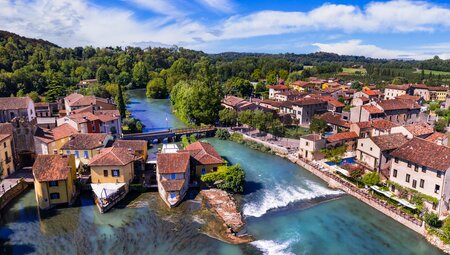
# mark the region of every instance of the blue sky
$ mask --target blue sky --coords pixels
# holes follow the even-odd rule
[[[258,0],[128,0],[0,0],[0,28],[26,36],[41,38],[69,47],[90,45],[102,47],[107,46],[167,46],[176,45],[212,53],[228,51],[249,52],[283,53],[287,52],[304,53],[322,51],[382,58],[404,58],[425,59],[436,55],[446,59],[450,59],[450,1],[381,0],[369,1],[356,1]]]

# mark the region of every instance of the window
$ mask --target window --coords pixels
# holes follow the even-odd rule
[[[306,146],[310,145],[309,144],[309,142],[306,142]]]
[[[421,179],[420,182],[419,186],[421,187],[419,188],[424,188],[424,179]]]
[[[119,177],[120,175],[120,171],[117,169],[112,169],[114,170],[111,170],[113,178],[114,177]]]
[[[396,158],[394,159],[395,163],[398,163],[398,158]]]
[[[171,178],[170,176],[171,180],[175,180],[176,178],[176,174],[172,173],[174,174],[171,174]]]
[[[75,157],[78,158],[79,158],[79,151],[75,151]]]
[[[89,154],[87,150],[85,150],[84,153],[84,157],[85,159],[89,158]]]
[[[201,175],[202,175],[206,174],[206,170],[207,169],[203,168],[201,170]]]
[[[408,184],[410,181],[410,174],[406,174],[406,180],[405,180]]]
[[[66,153],[68,155],[70,155],[70,150],[67,150]]]
[[[408,162],[407,167],[410,168],[412,167],[410,166],[412,166],[410,162]]]
[[[372,149],[374,148],[370,147],[370,151],[374,150]]]
[[[103,173],[104,177],[108,177],[108,170],[103,170]]]
[[[363,147],[363,143],[361,143],[361,147]]]
[[[413,188],[416,188],[417,182],[416,180],[413,180],[412,185]]]
[[[417,172],[418,172],[418,165],[415,165],[414,167],[414,171]]]
[[[58,185],[58,181],[50,181],[49,184],[50,187],[57,187]]]
[[[170,197],[171,199],[175,199],[176,197],[176,192],[170,192]]]
[[[219,169],[217,167],[213,167],[213,171],[215,172]]]
[[[440,186],[436,184],[435,187],[434,193],[435,191],[435,193],[439,193],[440,187]]]
[[[56,192],[55,193],[51,193],[50,195],[50,199],[53,199],[51,200],[56,199],[60,199],[60,194]]]
[[[442,175],[441,171],[437,171],[437,177],[440,178],[441,178],[441,173]]]
[[[397,171],[395,168],[393,171],[393,177],[397,177]]]
[[[426,169],[427,169],[424,165],[422,168],[422,172],[425,173],[426,173]]]
[[[5,149],[7,145],[6,146],[6,142],[5,141],[3,145],[4,147]]]

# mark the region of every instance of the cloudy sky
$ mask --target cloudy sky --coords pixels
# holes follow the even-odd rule
[[[106,46],[165,46],[176,45],[212,53],[229,51],[248,52],[285,53],[285,52],[306,53],[322,51],[381,58],[404,58],[425,59],[436,55],[446,59],[450,59],[450,0],[423,1],[403,0],[384,1],[378,0],[370,1],[298,0],[142,0],[0,0],[0,29],[31,37],[42,38],[67,47],[92,45],[101,47]]]

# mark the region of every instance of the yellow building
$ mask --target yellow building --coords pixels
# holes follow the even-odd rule
[[[134,177],[134,162],[136,158],[127,148],[109,147],[111,148],[106,148],[92,158],[89,164],[91,171],[92,188],[94,193],[97,206],[102,213],[107,211],[119,201],[127,194],[129,185]]]
[[[75,155],[76,164],[77,168],[81,165],[79,164],[87,165],[92,158],[99,153],[100,149],[105,147],[110,140],[112,140],[112,136],[107,134],[97,133],[81,133],[79,134],[73,134],[65,144],[60,149],[62,154],[71,154]]]
[[[446,87],[437,86],[435,87],[429,86],[428,88],[430,92],[430,96],[431,100],[444,101],[445,101],[448,94],[448,88]]]
[[[73,155],[37,155],[35,162],[32,168],[34,179],[34,184],[37,203],[40,209],[47,209],[59,204],[71,204],[77,193],[75,185],[76,175],[75,160]]]
[[[113,145],[113,147],[125,148],[131,150],[133,153],[137,158],[137,160],[142,160],[144,163],[147,159],[148,155],[148,142],[145,140],[116,140]]]
[[[12,136],[9,134],[0,134],[0,161],[2,172],[2,178],[6,177],[14,172],[15,170],[13,159],[12,144]]]
[[[63,125],[50,129],[37,128],[35,132],[34,137],[35,148],[36,154],[56,154],[60,151],[61,147],[69,141],[71,135],[78,134],[77,130],[68,124],[63,124]]]
[[[185,150],[189,151],[192,158],[192,166],[191,175],[196,175],[194,176],[199,177],[202,175],[207,173],[216,172],[219,166],[225,165],[226,163],[211,144],[202,142],[196,142],[186,146]]]

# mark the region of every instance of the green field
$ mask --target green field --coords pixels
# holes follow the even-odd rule
[[[360,74],[367,74],[367,72],[365,68],[343,68],[343,72],[346,73],[355,74],[356,72],[360,72]]]
[[[424,70],[425,75],[427,75],[431,72],[434,75],[449,75],[450,77],[450,72],[444,71],[443,71],[425,70],[427,69]],[[421,73],[421,70],[418,70],[413,73]]]

